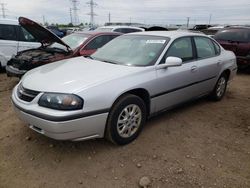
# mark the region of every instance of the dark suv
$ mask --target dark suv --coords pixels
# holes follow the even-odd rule
[[[237,57],[237,63],[239,68],[241,69],[245,69],[250,68],[250,27],[230,27],[222,30],[221,30],[215,34],[214,38],[227,50],[233,51]]]

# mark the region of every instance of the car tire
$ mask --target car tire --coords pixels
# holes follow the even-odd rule
[[[218,81],[217,81],[213,91],[210,96],[211,99],[215,101],[220,101],[224,96],[226,91],[228,79],[228,76],[224,73],[219,77]]]
[[[143,100],[139,97],[135,95],[130,94],[120,97],[118,100],[113,106],[109,114],[109,116],[107,122],[105,135],[106,139],[107,139],[112,142],[119,145],[124,145],[129,143],[136,139],[140,133],[146,121],[146,112],[147,114],[146,106]]]

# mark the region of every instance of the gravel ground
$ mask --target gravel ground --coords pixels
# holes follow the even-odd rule
[[[27,128],[26,124],[19,120],[13,111],[10,98],[11,90],[18,80],[14,78],[7,78],[5,73],[0,73],[0,187],[79,187],[100,187],[104,188],[117,187],[139,187],[139,183],[149,183],[149,187],[177,188],[182,187],[189,188],[200,187],[207,188],[211,187],[246,188],[250,187],[250,74],[239,74],[230,85],[224,99],[220,102],[212,102],[204,98],[195,102],[164,113],[148,121],[139,138],[131,144],[121,147],[113,145],[103,139],[80,142],[56,141],[45,137]]]

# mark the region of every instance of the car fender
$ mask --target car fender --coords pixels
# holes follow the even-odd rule
[[[220,73],[218,76],[218,79],[220,75],[223,74],[224,71],[228,70],[230,71],[230,75],[229,80],[231,80],[235,75],[237,71],[237,65],[236,58],[235,54],[231,51],[223,50],[221,56],[222,54],[225,60],[222,63]]]
[[[156,77],[155,69],[153,67],[148,69],[142,74],[144,74],[143,79],[140,79],[142,73],[141,71],[140,75],[136,74],[133,74],[128,77],[120,77],[120,78],[108,81],[90,88],[86,88],[85,90],[75,93],[83,98],[84,102],[83,110],[86,111],[106,110],[111,109],[111,108],[117,99],[124,94],[127,93],[132,90],[139,89],[143,89],[147,91],[149,95],[150,96],[153,92],[156,84],[154,83],[156,80],[152,78]],[[102,95],[101,99],[100,97],[100,92]],[[152,106],[151,109],[153,108]]]

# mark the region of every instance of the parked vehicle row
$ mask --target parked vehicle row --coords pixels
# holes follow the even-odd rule
[[[237,58],[237,63],[240,69],[249,69],[250,67],[250,27],[228,27],[222,30],[221,30],[215,34],[214,38],[226,49],[234,52]]]
[[[4,68],[13,55],[16,55],[18,51],[21,51],[26,50],[32,48],[36,48],[40,46],[41,44],[24,28],[15,20],[1,19],[0,22],[0,68],[2,67]]]
[[[51,32],[40,25],[26,18],[21,17],[19,20],[20,25],[24,28],[41,43],[41,47],[18,52],[18,54],[9,60],[6,67],[6,72],[8,76],[13,76],[20,77],[24,75],[28,71],[39,66],[60,60],[78,56],[88,56],[95,52],[96,50],[104,45],[111,40],[120,35],[120,33],[110,32],[81,32],[75,33],[68,35],[61,39]]]

